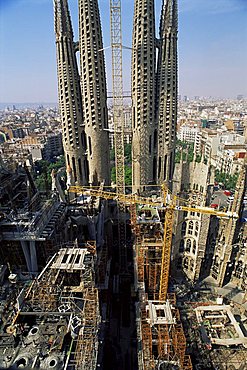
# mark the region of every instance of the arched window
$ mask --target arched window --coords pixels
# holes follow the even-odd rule
[[[183,238],[184,234],[185,236],[186,230],[186,224],[185,220],[182,224],[181,234]]]
[[[194,226],[193,221],[189,221],[188,224],[188,234],[191,235],[193,234],[193,228]]]
[[[193,271],[194,267],[194,261],[192,259],[190,265],[190,270]]]
[[[236,268],[236,274],[235,274],[237,278],[240,278],[243,270],[243,265],[242,261],[239,261]]]
[[[180,256],[177,261],[177,268],[180,269],[182,268],[182,259]]]
[[[195,254],[196,252],[196,242],[197,241],[193,240],[193,244],[192,253]]]
[[[197,220],[195,223],[195,235],[197,236],[199,232],[199,223]]]
[[[183,238],[180,242],[179,251],[180,253],[184,252],[184,242]]]
[[[188,269],[189,263],[189,258],[187,257],[185,257],[183,261],[183,263],[184,269]]]
[[[186,244],[185,250],[186,252],[190,252],[191,246],[191,239],[187,239]]]

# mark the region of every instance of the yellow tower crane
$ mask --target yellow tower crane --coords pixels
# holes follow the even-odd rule
[[[95,197],[99,197],[105,199],[112,199],[125,205],[134,205],[139,204],[152,206],[165,211],[164,230],[162,253],[161,269],[159,291],[159,301],[165,301],[167,297],[169,279],[170,261],[172,241],[172,233],[174,217],[174,212],[178,211],[197,212],[203,214],[213,215],[221,218],[234,219],[238,219],[238,214],[235,212],[223,212],[215,210],[209,207],[199,206],[194,207],[181,205],[177,205],[177,198],[173,196],[169,199],[167,186],[162,184],[163,195],[162,199],[156,199],[140,196],[133,194],[129,195],[111,192],[78,186],[72,186],[69,188],[69,192],[85,194]]]

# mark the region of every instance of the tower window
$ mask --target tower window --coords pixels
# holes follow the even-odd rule
[[[88,139],[89,149],[89,153],[91,157],[92,154],[92,149],[91,138],[89,135]]]

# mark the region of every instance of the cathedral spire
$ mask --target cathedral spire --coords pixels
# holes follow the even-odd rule
[[[83,123],[83,115],[81,99],[80,82],[73,38],[73,33],[67,0],[54,0],[54,9],[57,61],[58,85],[59,104],[62,126],[62,133],[67,172],[68,185],[84,185],[88,183],[88,166],[86,154],[86,138]]]
[[[89,169],[89,183],[96,185],[103,181],[108,185],[110,181],[109,158],[109,141],[108,124],[107,101],[105,65],[103,47],[102,35],[99,8],[97,0],[79,0],[79,38],[80,60],[82,103],[84,114],[84,121],[87,138]]]
[[[144,184],[152,183],[155,177],[156,167],[155,149],[157,136],[157,129],[155,133],[154,111],[155,101],[155,76],[156,54],[155,24],[154,13],[154,0],[135,0],[133,31],[132,54],[132,113],[132,129],[133,133],[132,148],[132,165],[133,191],[142,190]]]
[[[157,183],[161,183],[166,180],[171,185],[174,170],[175,156],[176,132],[177,116],[177,41],[178,23],[177,0],[163,0],[160,28],[160,39],[158,55],[157,80],[157,117],[158,139],[158,149]]]

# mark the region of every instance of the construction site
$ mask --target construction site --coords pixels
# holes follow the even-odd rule
[[[0,367],[4,369],[109,370],[165,370],[247,369],[247,333],[246,252],[247,229],[243,217],[247,180],[246,163],[240,170],[233,198],[228,207],[215,209],[210,206],[214,191],[210,181],[212,177],[210,165],[193,162],[190,169],[183,159],[175,166],[177,83],[177,1],[171,0],[163,1],[159,43],[154,37],[154,2],[135,0],[132,80],[133,117],[132,168],[132,188],[125,187],[122,54],[121,0],[110,0],[114,138],[116,182],[110,185],[109,174],[107,113],[101,28],[97,1],[79,0],[79,43],[74,42],[67,0],[55,0],[54,5],[60,109],[66,165],[67,187],[62,189],[58,175],[52,172],[52,189],[48,192],[38,191],[27,166],[21,164],[10,170],[1,160],[0,189],[0,311]],[[79,50],[81,55],[82,96],[79,92],[80,82],[75,53]],[[138,69],[145,66],[141,82]],[[147,104],[147,95],[155,109]],[[157,72],[157,86],[152,83]],[[157,64],[155,43],[159,53]],[[139,41],[145,26],[144,39]],[[139,42],[144,42],[145,48],[140,48]],[[155,90],[158,97],[154,102]]]
[[[225,368],[229,365],[231,369],[243,369],[247,354],[246,319],[246,306],[234,303],[228,293],[224,298],[214,289],[204,289],[200,284],[191,286],[188,281],[172,273],[170,269],[173,232],[175,214],[181,212],[198,212],[222,219],[229,224],[238,218],[234,211],[221,212],[202,206],[179,205],[163,185],[162,189],[153,187],[148,196],[118,194],[112,191],[84,187],[70,187],[70,194],[74,194],[73,201],[66,204],[66,212],[58,217],[58,223],[62,226],[68,217],[76,219],[78,229],[82,224],[84,229],[77,234],[78,240],[71,233],[61,234],[69,241],[56,243],[56,252],[50,248],[52,238],[33,245],[41,255],[49,257],[41,259],[35,272],[29,262],[33,255],[24,254],[30,234],[25,234],[26,244],[5,233],[8,210],[2,203],[1,235],[3,248],[8,237],[8,255],[1,254],[1,304],[0,367],[13,368],[69,369],[100,368],[125,369],[192,369],[194,364],[196,369]],[[124,214],[119,218],[118,203],[124,204]],[[20,219],[12,216],[11,225]]]
[[[100,349],[99,345],[101,326],[98,297],[98,292],[95,286],[94,278],[95,272],[95,244],[89,244],[80,248],[76,245],[70,246],[66,245],[55,254],[40,274],[33,280],[28,279],[20,281],[18,275],[13,273],[8,276],[10,287],[6,284],[2,286],[1,297],[2,308],[1,313],[1,345],[0,364],[2,368],[31,368],[54,369],[96,368]],[[10,292],[11,301],[7,300],[6,293]]]

